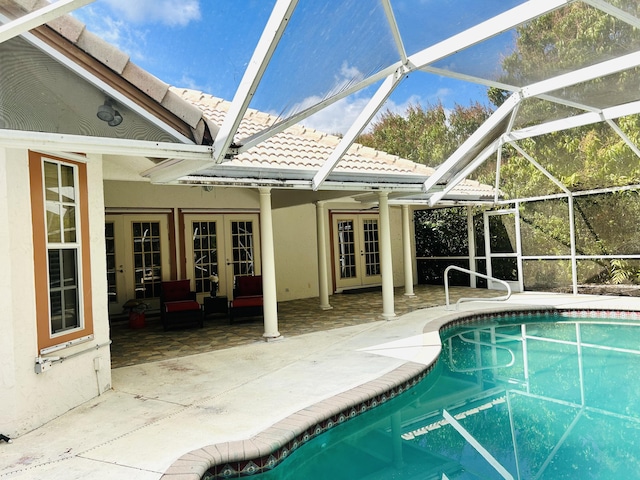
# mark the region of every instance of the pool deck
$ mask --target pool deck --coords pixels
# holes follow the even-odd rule
[[[0,443],[0,478],[25,479],[152,479],[189,480],[198,478],[207,459],[240,456],[233,449],[266,448],[265,430],[274,433],[276,423],[285,437],[295,413],[319,405],[331,405],[339,410],[350,392],[360,395],[380,378],[398,375],[406,377],[432,362],[439,350],[437,329],[445,317],[456,313],[441,306],[409,312],[393,320],[382,320],[292,336],[273,342],[258,342],[209,352],[113,369],[113,390],[74,409],[42,427],[13,440],[12,444]],[[640,310],[640,299],[631,297],[599,297],[527,293],[513,295],[509,302],[471,302],[460,305],[461,312],[493,310],[517,306],[620,310]],[[272,435],[270,444],[281,441]]]

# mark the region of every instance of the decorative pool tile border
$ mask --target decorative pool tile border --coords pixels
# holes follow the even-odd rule
[[[299,447],[335,426],[375,408],[418,384],[433,368],[435,361],[429,365],[408,362],[381,377],[305,408],[276,423],[250,439],[206,446],[181,456],[162,476],[162,480],[216,480],[247,477],[273,469]],[[521,321],[525,318],[552,313],[560,317],[573,318],[615,318],[640,321],[640,312],[630,311],[574,309],[565,310],[546,307],[521,308],[493,309],[480,312],[453,312],[430,322],[425,327],[425,331],[443,330],[460,325],[476,323],[488,318],[512,318]]]

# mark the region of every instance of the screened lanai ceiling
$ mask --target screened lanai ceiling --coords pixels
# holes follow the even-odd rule
[[[253,2],[206,2],[195,0],[173,4],[175,21],[191,14],[184,9],[196,9],[200,19],[183,25],[158,22],[146,35],[164,40],[153,61],[143,62],[145,68],[158,77],[177,86],[180,79],[201,85],[205,93],[233,101],[224,118],[211,133],[211,144],[189,150],[188,158],[178,149],[159,149],[155,158],[166,158],[149,174],[152,181],[167,183],[214,175],[217,168],[295,124],[313,124],[321,116],[348,117],[353,120],[339,132],[342,139],[307,184],[310,189],[319,190],[351,145],[381,112],[416,101],[445,104],[479,101],[487,104],[487,88],[501,93],[502,101],[485,123],[462,143],[421,185],[422,196],[434,205],[489,158],[500,160],[501,149],[509,143],[519,149],[518,142],[560,131],[571,131],[585,125],[606,122],[633,154],[640,153],[638,148],[616,123],[618,119],[640,112],[640,40],[640,3],[633,0],[599,0],[348,0],[337,2],[310,0],[274,0],[257,5]],[[12,21],[4,17],[0,41],[8,40],[68,12],[85,22],[90,29],[94,13],[108,10],[118,22],[133,13],[116,0],[60,0],[30,14],[19,15]],[[271,123],[261,130],[242,135],[240,125],[249,108],[270,114]],[[573,53],[553,30],[565,28],[564,34],[584,39],[582,49]],[[150,18],[172,2],[141,2]],[[557,20],[566,9],[580,10],[568,25]],[[536,62],[528,62],[519,46],[526,40]],[[541,37],[525,38],[534,22]],[[539,159],[523,156],[544,170]],[[238,45],[251,46],[243,54]]]

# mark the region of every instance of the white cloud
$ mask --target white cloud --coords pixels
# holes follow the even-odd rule
[[[368,102],[370,98],[361,98],[355,99],[343,98],[313,115],[300,122],[306,126],[327,133],[332,134],[339,133],[344,134],[354,122],[364,107]],[[311,97],[304,102],[310,105],[318,103],[319,99]]]
[[[340,100],[300,122],[306,126],[330,134],[338,133],[342,134],[346,133],[370,99],[362,97],[356,98],[347,97]],[[403,116],[410,106],[420,105],[425,107],[439,103],[445,103],[445,98],[454,93],[449,89],[444,88],[439,90],[425,99],[419,95],[415,94],[408,97],[401,103],[397,103],[391,99],[386,102],[374,117],[371,123],[376,122],[386,111]],[[307,98],[296,106],[296,111],[301,111],[319,103],[321,99],[315,96]],[[450,113],[449,109],[445,108],[446,116]],[[370,130],[369,126],[363,131],[366,132]]]
[[[108,13],[106,9],[93,5],[74,12],[74,14],[81,21],[86,24],[88,30],[119,49],[128,53],[137,63],[145,59],[145,55],[142,53],[146,45],[146,31],[132,26],[121,19],[117,19]]]
[[[199,20],[201,16],[199,0],[105,0],[108,5],[115,11],[123,15],[126,20],[138,23],[146,23],[157,22],[171,26],[185,26],[192,21]]]

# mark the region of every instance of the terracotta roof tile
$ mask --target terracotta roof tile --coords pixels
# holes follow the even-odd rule
[[[48,25],[61,35],[71,42],[76,43],[86,27],[83,23],[73,17],[67,15],[59,17],[49,22]]]
[[[101,38],[85,29],[78,38],[76,44],[78,47],[120,75],[129,61],[129,56],[114,46],[101,39]]]
[[[167,93],[169,88],[168,84],[155,77],[149,77],[147,72],[132,62],[128,62],[122,73],[122,77],[134,85],[135,85],[146,94],[158,103],[161,103]]]
[[[172,90],[168,90],[162,100],[161,104],[175,115],[180,118],[192,127],[195,127],[202,118],[203,112],[198,108],[192,104],[187,102],[184,102],[182,98]]]

